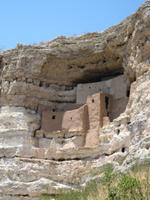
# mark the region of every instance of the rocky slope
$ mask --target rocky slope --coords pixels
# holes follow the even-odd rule
[[[137,12],[118,25],[111,28],[101,33],[93,33],[71,38],[60,37],[52,41],[31,46],[18,45],[15,49],[9,50],[1,53],[0,58],[0,82],[1,80],[0,109],[0,200],[41,200],[43,194],[56,194],[64,190],[75,189],[83,185],[88,181],[93,178],[93,171],[107,163],[112,163],[116,169],[124,170],[131,166],[138,159],[142,160],[150,158],[150,53],[150,1],[146,1]],[[103,127],[99,133],[99,144],[93,147],[67,148],[61,148],[56,144],[56,140],[60,140],[66,143],[72,141],[74,136],[64,136],[63,132],[53,134],[45,137],[49,137],[51,141],[49,148],[37,148],[35,136],[38,132],[41,126],[41,110],[44,106],[53,107],[55,104],[59,110],[63,110],[66,105],[71,105],[75,103],[76,87],[77,83],[87,83],[98,81],[124,73],[129,82],[130,94],[128,103],[125,112],[115,119],[108,125]]]

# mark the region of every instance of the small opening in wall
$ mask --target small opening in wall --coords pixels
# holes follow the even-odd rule
[[[95,102],[93,98],[92,101],[93,104]]]
[[[120,58],[121,57],[116,57],[117,62]]]
[[[40,80],[39,87],[42,87],[43,86],[43,82],[41,81]]]
[[[72,116],[70,119],[72,120]]]
[[[117,135],[119,135],[120,131],[120,129],[117,129]]]
[[[54,115],[53,114],[52,119],[55,119],[56,117],[56,115]]]
[[[54,108],[53,107],[52,112],[55,112],[57,110]]]
[[[78,68],[83,69],[86,67],[84,65],[80,65],[79,67],[78,65]]]
[[[106,63],[106,59],[104,57],[103,62],[104,63]]]
[[[109,101],[109,97],[107,96],[105,96],[105,100],[106,110],[108,110]]]
[[[126,93],[126,96],[129,97],[130,95],[130,90],[128,89]]]
[[[126,149],[125,147],[124,147],[120,150],[124,153]]]
[[[74,67],[70,65],[69,64],[68,69],[72,69]]]

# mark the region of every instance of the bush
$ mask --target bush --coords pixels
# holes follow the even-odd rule
[[[136,172],[138,174],[131,173],[128,172],[128,174],[110,174],[110,170],[105,173],[107,175],[105,179],[109,181],[106,185],[107,185],[107,198],[104,200],[150,200],[150,185],[149,174],[149,170],[145,171],[146,168],[140,166],[138,170],[136,170]],[[137,174],[139,175],[140,172],[142,175],[142,171],[143,169],[144,177],[145,178],[138,177]],[[149,165],[148,168],[149,169]]]
[[[88,183],[86,187],[80,191],[72,191],[61,194],[54,199],[59,200],[150,200],[150,164],[147,164],[143,166],[139,165],[141,166],[136,165],[136,168],[126,174],[117,174],[113,172],[113,168],[112,165],[106,165],[104,168],[103,173],[104,177],[99,180],[92,181]],[[41,200],[51,200],[50,196],[46,196]]]
[[[108,189],[108,200],[144,200],[143,197],[142,191],[141,189],[141,185],[139,181],[135,178],[129,175],[124,175],[119,178],[117,186],[112,186],[109,188]]]
[[[47,194],[45,194],[44,196],[43,194],[42,200],[52,200],[51,196]]]

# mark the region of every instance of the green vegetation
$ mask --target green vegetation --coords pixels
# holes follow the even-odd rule
[[[137,165],[131,170],[126,174],[117,174],[113,172],[113,167],[110,165],[105,166],[103,175],[104,174],[103,178],[100,180],[91,181],[82,191],[72,191],[61,194],[54,199],[59,200],[150,200],[150,165],[149,163],[141,165]],[[51,200],[51,198],[47,196],[46,196],[41,200]]]
[[[50,195],[46,194],[44,196],[43,194],[42,200],[52,200],[52,197]]]

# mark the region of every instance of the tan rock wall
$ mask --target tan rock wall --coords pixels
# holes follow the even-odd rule
[[[112,99],[112,104],[110,116],[110,120],[112,121],[118,117],[119,115],[125,111],[129,98],[127,97],[122,97],[124,98],[116,99]]]
[[[1,86],[0,106],[11,105],[15,105],[29,108],[33,110],[40,110],[39,106],[46,106],[51,108],[51,106],[58,103],[63,105],[65,103],[75,103],[76,99],[76,88],[72,89],[68,89],[63,86],[52,85],[48,84],[47,86],[46,82],[41,82],[37,80],[31,80],[33,79],[28,80],[25,79],[24,81],[22,80],[7,81],[3,80]]]

